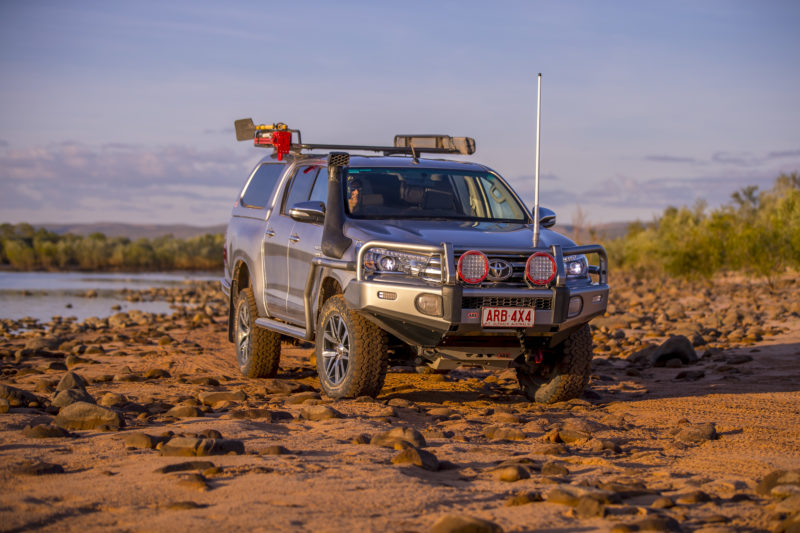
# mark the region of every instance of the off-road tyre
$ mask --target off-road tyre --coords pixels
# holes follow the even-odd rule
[[[281,344],[281,338],[280,334],[258,326],[254,323],[257,317],[257,308],[251,288],[245,288],[238,293],[235,304],[234,315],[234,339],[237,364],[243,376],[250,378],[272,377],[276,375],[279,367]]]
[[[387,333],[358,313],[348,309],[344,299],[340,294],[330,298],[325,302],[319,315],[316,332],[316,357],[317,371],[321,386],[326,395],[333,398],[353,398],[361,396],[377,396],[382,388],[388,367]],[[345,352],[347,357],[343,358]]]
[[[520,386],[528,399],[540,403],[551,404],[568,400],[579,397],[583,392],[588,383],[591,371],[591,362],[593,355],[593,348],[591,332],[588,324],[584,324],[571,333],[557,348],[555,353],[547,355],[543,363],[526,367],[517,367],[517,375]]]

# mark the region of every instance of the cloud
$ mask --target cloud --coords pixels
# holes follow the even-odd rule
[[[643,158],[647,161],[665,163],[678,163],[699,164],[703,163],[695,158],[689,157],[685,157],[666,155],[648,155]]]
[[[241,155],[229,149],[205,150],[183,145],[174,145],[152,148],[132,144],[112,143],[96,146],[75,142],[64,142],[54,146],[21,148],[0,147],[0,206],[3,210],[2,218],[38,222],[55,222],[57,217],[86,222],[121,219],[130,222],[180,222],[192,224],[216,224],[226,220],[235,196],[252,166],[252,158],[244,160]]]

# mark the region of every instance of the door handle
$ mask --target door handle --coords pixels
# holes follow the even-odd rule
[[[268,237],[274,237],[276,233],[273,229],[268,229],[267,231],[266,229],[265,236]]]
[[[293,243],[296,243],[300,241],[300,237],[296,234],[293,234],[289,237],[289,241]]]

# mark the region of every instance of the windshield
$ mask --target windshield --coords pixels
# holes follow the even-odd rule
[[[528,222],[528,217],[525,209],[499,177],[491,173],[450,169],[402,168],[349,168],[345,188],[345,204],[347,212],[352,218],[383,219],[409,219],[430,218],[506,222]]]

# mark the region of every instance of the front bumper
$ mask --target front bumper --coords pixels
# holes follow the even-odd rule
[[[567,331],[605,312],[609,288],[607,284],[589,284],[541,289],[526,289],[470,288],[458,286],[443,286],[437,287],[361,280],[353,280],[345,289],[344,296],[349,308],[362,312],[382,327],[408,344],[425,347],[437,347],[447,336],[455,336],[483,334],[502,336],[507,335],[516,336],[517,329],[524,329],[525,336],[553,336],[560,332]],[[481,307],[494,305],[508,307],[533,307],[535,311],[533,328],[482,328],[481,323]],[[417,300],[423,293],[442,300],[442,316],[431,316],[422,312],[417,305]],[[581,300],[580,310],[569,317],[569,303],[574,297]]]

